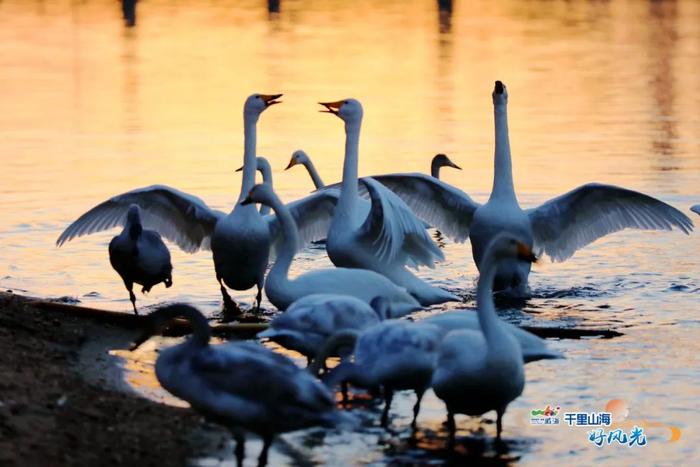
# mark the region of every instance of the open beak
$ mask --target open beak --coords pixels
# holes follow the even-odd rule
[[[327,108],[325,109],[327,110],[322,110],[319,112],[330,113],[336,115],[338,115],[339,110],[343,103],[342,99],[341,101],[322,103],[324,102],[319,102],[319,104]]]
[[[532,249],[523,243],[519,242],[518,241],[517,246],[518,259],[532,263],[537,262],[537,258],[532,251]]]
[[[281,103],[281,101],[276,100],[278,99],[284,94],[275,94],[273,95],[260,95],[260,97],[264,102],[267,108],[268,107],[272,105]]]
[[[249,194],[240,204],[243,205],[248,205],[253,203],[253,201],[250,196]]]
[[[294,157],[292,157],[288,165],[284,170],[287,170],[298,164],[298,163]]]

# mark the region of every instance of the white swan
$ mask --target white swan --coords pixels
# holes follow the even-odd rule
[[[288,271],[300,244],[299,237],[294,219],[287,208],[268,185],[260,184],[254,187],[242,202],[243,205],[264,204],[271,206],[280,223],[284,240],[277,252],[277,259],[268,274],[265,286],[266,295],[270,302],[280,310],[284,310],[297,300],[308,295],[320,293],[328,293],[338,295],[350,295],[362,300],[369,304],[373,298],[380,296],[385,297],[390,303],[391,316],[398,317],[421,308],[418,302],[403,288],[398,286],[385,277],[371,270],[340,268],[319,269],[302,274],[292,279],[288,279]]]
[[[272,170],[268,160],[265,157],[259,156],[256,159],[256,168],[260,173],[262,177],[263,183],[274,187],[273,181]],[[259,213],[264,216],[270,214],[271,210],[268,206],[262,205],[259,210]],[[239,167],[241,168],[236,169],[236,172],[240,172],[244,170],[244,166]]]
[[[281,230],[274,216],[261,217],[254,206],[242,206],[237,202],[229,214],[211,209],[199,198],[163,185],[152,185],[115,196],[91,209],[66,228],[56,241],[58,246],[76,237],[101,231],[123,224],[126,212],[131,204],[136,204],[141,208],[144,226],[157,230],[162,236],[175,243],[186,252],[192,253],[202,249],[212,249],[217,277],[226,308],[238,310],[223,284],[242,291],[258,285],[257,305],[259,309],[264,276],[271,240],[275,246],[281,242]],[[331,191],[327,193],[316,193],[289,204],[289,208],[299,227],[304,242],[321,239],[325,236],[338,195]],[[240,201],[255,184],[256,123],[260,114],[268,107],[279,102],[280,95],[268,95],[254,94],[247,99],[244,106],[244,131],[245,136],[244,165]]]
[[[435,394],[446,403],[448,415],[449,445],[453,446],[456,428],[454,418],[455,414],[481,415],[490,410],[497,410],[497,440],[501,437],[503,415],[509,403],[521,394],[525,385],[525,378],[521,346],[511,332],[497,316],[493,301],[493,285],[500,262],[517,260],[534,261],[534,256],[528,246],[509,233],[499,233],[489,244],[484,255],[477,291],[477,302],[480,331],[468,330],[456,330],[447,334],[441,344],[438,362],[433,376],[432,385]]]
[[[243,342],[210,345],[211,330],[205,317],[196,308],[179,304],[162,308],[148,315],[149,325],[144,334],[130,346],[132,351],[175,318],[182,317],[189,321],[194,334],[184,342],[160,351],[155,366],[156,377],[163,388],[177,397],[189,402],[193,408],[212,420],[232,430],[236,443],[235,454],[239,467],[243,465],[245,432],[251,432],[261,437],[264,443],[259,459],[259,467],[266,464],[268,451],[275,435],[316,425],[333,426],[348,420],[348,415],[337,412],[334,399],[327,389],[314,377],[294,364],[292,360],[255,343]]]
[[[328,338],[338,331],[347,330],[362,330],[377,324],[386,318],[385,314],[388,310],[388,303],[381,297],[374,298],[369,305],[364,301],[352,296],[348,296],[329,294],[312,294],[301,298],[290,305],[285,312],[280,314],[271,321],[268,329],[258,334],[258,338],[267,338],[285,348],[299,352],[306,357],[309,363],[313,360]]]
[[[700,215],[700,204],[699,204],[691,207],[690,210],[694,212],[699,215]]]
[[[331,113],[342,119],[345,124],[346,139],[342,186],[340,196],[327,237],[327,254],[336,266],[370,269],[385,275],[395,283],[404,287],[424,306],[459,299],[452,294],[422,281],[406,269],[405,265],[434,267],[434,262],[445,257],[427,233],[424,226],[401,200],[380,184],[371,179],[362,179],[371,197],[371,211],[361,225],[355,220],[359,202],[357,177],[359,136],[363,113],[362,105],[355,98],[341,101],[321,104]]]
[[[495,167],[492,193],[486,204],[482,205],[473,201],[466,193],[437,179],[420,174],[395,174],[373,177],[396,193],[425,221],[455,241],[462,242],[470,237],[474,259],[480,271],[486,246],[494,235],[504,231],[519,235],[538,255],[545,253],[555,261],[565,261],[578,250],[603,236],[626,228],[671,230],[675,227],[687,234],[693,229],[693,222],[680,211],[661,201],[644,194],[616,186],[593,183],[584,185],[532,209],[522,210],[518,203],[513,184],[507,117],[508,94],[504,85],[498,80],[492,95],[495,119]],[[530,265],[507,260],[500,265],[495,284],[495,289],[510,289],[517,294],[526,294]]]
[[[431,168],[430,172],[432,177],[439,179],[439,176],[441,167],[451,167],[459,170],[463,170],[456,164],[450,160],[448,156],[442,153],[438,153],[440,154],[435,155],[431,161]]]
[[[388,320],[359,332],[355,330],[340,331],[331,336],[319,352],[310,369],[314,374],[318,374],[327,357],[336,353],[336,348],[353,346],[354,361],[344,360],[323,377],[324,382],[333,388],[340,383],[347,383],[364,388],[372,389],[382,386],[384,390],[385,405],[381,420],[382,426],[387,426],[390,408],[394,392],[398,390],[414,390],[417,396],[412,424],[415,429],[422,398],[425,392],[430,386],[433,372],[437,362],[439,346],[443,333],[439,327],[423,322],[415,322],[404,320]]]
[[[523,362],[527,363],[544,359],[554,359],[565,358],[561,353],[548,347],[546,340],[543,339],[508,322],[503,322],[502,327],[515,337],[519,344],[523,355]],[[451,311],[432,316],[420,321],[429,323],[440,327],[446,333],[455,330],[466,330],[479,331],[480,329],[478,314],[474,311],[460,310],[455,311]]]
[[[134,282],[143,286],[142,293],[149,292],[151,288],[162,281],[168,289],[172,284],[172,265],[169,251],[158,233],[150,230],[143,229],[140,217],[140,208],[136,205],[131,205],[128,210],[123,231],[112,239],[109,245],[109,256],[111,265],[122,279],[129,293],[134,312],[138,315],[133,287]]]

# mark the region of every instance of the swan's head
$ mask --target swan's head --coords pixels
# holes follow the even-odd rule
[[[319,103],[327,109],[320,111],[333,114],[337,116],[347,123],[358,123],[362,120],[363,114],[363,108],[360,102],[355,99],[349,98],[344,100],[333,102]]]
[[[271,173],[271,167],[269,163],[265,157],[259,156],[256,159],[256,170],[260,171],[263,175]],[[239,172],[243,171],[244,165],[235,170]]]
[[[244,105],[244,116],[258,117],[264,110],[273,105],[281,103],[278,99],[283,95],[281,94],[275,94],[271,95],[259,94],[256,93],[248,97]]]
[[[132,225],[136,224],[140,224],[140,210],[139,206],[135,204],[131,204],[128,209],[126,219],[127,219],[127,223]]]
[[[450,167],[461,170],[461,168],[452,161],[451,161],[447,155],[441,153],[434,156],[432,162],[432,166],[441,167]]]
[[[289,169],[296,165],[307,164],[310,160],[307,154],[302,150],[296,150],[292,155],[289,163],[285,170]]]
[[[261,204],[269,206],[272,206],[272,204],[277,198],[271,186],[267,184],[256,184],[250,191],[245,199],[241,203],[241,205],[256,204]]]
[[[530,262],[536,262],[537,260],[532,250],[524,241],[514,234],[505,232],[494,237],[487,248],[487,257],[489,251],[494,260],[513,259]]]
[[[183,318],[189,322],[194,334],[193,339],[197,343],[206,345],[210,339],[211,331],[207,320],[201,312],[194,307],[184,304],[173,304],[158,309],[145,317],[141,334],[129,345],[129,350],[134,351],[154,335],[161,333],[172,320],[179,317]]]
[[[496,81],[495,84],[494,90],[492,94],[493,101],[494,105],[507,104],[508,100],[508,93],[505,84],[500,81]]]

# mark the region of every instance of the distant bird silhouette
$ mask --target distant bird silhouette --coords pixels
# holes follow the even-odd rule
[[[134,311],[138,316],[133,289],[133,283],[142,285],[142,293],[149,292],[152,287],[163,282],[168,289],[172,284],[172,267],[170,253],[168,249],[157,232],[143,229],[141,222],[140,211],[138,205],[131,205],[128,211],[123,231],[112,239],[109,245],[109,251],[110,263],[122,279],[129,293]]]

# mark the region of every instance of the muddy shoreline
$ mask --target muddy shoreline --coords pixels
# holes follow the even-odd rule
[[[112,348],[123,348],[137,333],[134,329],[66,315],[60,312],[37,308],[21,296],[3,293],[0,297],[0,428],[0,466],[123,465],[186,465],[190,460],[222,447],[228,436],[224,431],[206,424],[195,412],[150,401],[134,393],[123,380],[117,362],[108,352]]]

